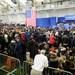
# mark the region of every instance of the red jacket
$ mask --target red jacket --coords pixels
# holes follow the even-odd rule
[[[55,37],[56,36],[52,35],[50,36],[50,40],[49,40],[51,45],[54,45],[55,43]]]

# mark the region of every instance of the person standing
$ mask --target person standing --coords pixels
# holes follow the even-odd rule
[[[30,53],[30,56],[33,60],[36,54],[38,54],[38,44],[33,37],[31,39],[30,37],[29,44],[29,45],[27,49],[28,49]]]
[[[34,62],[32,66],[31,75],[43,75],[43,73],[42,73],[44,69],[44,67],[48,67],[48,60],[46,56],[43,54],[45,54],[45,50],[41,50],[40,53],[41,54],[37,54],[34,59]]]
[[[16,45],[15,52],[14,50],[15,56],[18,60],[19,58],[21,62],[22,63],[24,59],[24,53],[25,55],[24,50],[25,49],[23,44],[21,40],[19,35],[15,37]]]
[[[56,40],[55,35],[54,37],[54,33],[51,33],[50,36],[49,40],[50,44],[50,46],[55,46]]]

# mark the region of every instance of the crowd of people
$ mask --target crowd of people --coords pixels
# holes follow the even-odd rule
[[[75,53],[75,34],[71,31],[73,30],[65,30],[61,31],[58,29],[56,29],[42,28],[38,27],[36,28],[23,26],[7,25],[0,25],[0,53],[5,53],[9,55],[10,56],[17,58],[21,61],[21,63],[27,59],[27,52],[31,53],[30,54],[30,58],[34,61],[34,65],[31,67],[37,70],[38,68],[38,71],[42,71],[44,70],[39,68],[41,67],[39,66],[38,65],[36,69],[36,65],[41,64],[44,64],[40,66],[46,67],[50,67],[63,69],[71,72],[74,73],[75,69],[71,69],[74,68],[75,68],[75,57],[74,59]],[[42,75],[41,74],[41,73],[37,73],[36,75]],[[31,75],[35,75],[35,74],[31,73]],[[36,64],[36,60],[38,63],[39,64]],[[43,54],[43,55],[39,55],[39,54]],[[37,61],[41,61],[42,62],[39,62]],[[47,56],[47,60],[46,58]],[[39,60],[37,59],[39,58]],[[40,59],[39,57],[40,56]],[[33,71],[34,73],[34,70]]]

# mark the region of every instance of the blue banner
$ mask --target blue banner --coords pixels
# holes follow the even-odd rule
[[[50,21],[51,28],[55,28],[56,27],[57,19],[56,17],[52,17],[51,16]]]
[[[65,16],[65,20],[75,20],[75,15],[67,15],[69,16]]]
[[[65,22],[65,17],[58,17],[58,23],[62,23]]]
[[[37,18],[36,23],[37,27],[41,27],[44,28],[42,27],[49,28],[50,26],[50,19],[48,18]]]
[[[55,28],[56,27],[56,23],[57,23],[56,17],[52,17],[50,18],[38,18],[36,19],[36,23],[37,27],[48,28]]]

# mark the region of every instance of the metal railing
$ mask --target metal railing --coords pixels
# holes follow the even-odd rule
[[[2,71],[6,73],[5,75],[26,75],[30,75],[31,67],[32,64],[30,62],[26,61],[23,62],[23,66],[21,66],[21,63],[19,59],[13,57],[3,54],[0,53],[0,72]],[[74,75],[70,72],[66,71],[60,69],[49,67],[44,69],[43,75]],[[0,73],[0,75],[4,75],[2,72],[2,74]],[[22,69],[21,70],[21,68],[22,68]]]
[[[44,75],[74,75],[72,73],[67,71],[55,68],[49,67],[47,68],[45,68]]]
[[[19,59],[13,57],[3,54],[0,53],[0,71],[2,71],[6,73],[6,75],[21,75],[21,64]],[[3,75],[4,75],[4,74],[3,73]]]
[[[74,75],[72,73],[67,71],[55,68],[49,67],[44,69],[43,75]],[[24,66],[23,71],[24,74],[22,75],[30,75],[31,67],[30,63],[29,63],[26,61],[23,62],[23,68]]]
[[[30,75],[31,66],[29,62],[25,61],[23,63],[23,75]]]

